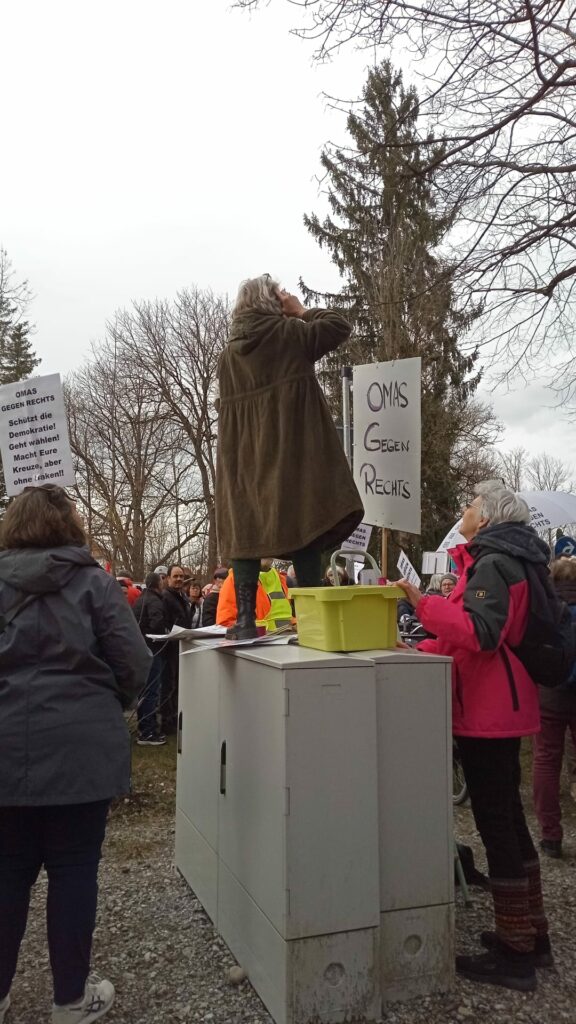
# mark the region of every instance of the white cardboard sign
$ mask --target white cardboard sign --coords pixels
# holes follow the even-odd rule
[[[413,358],[353,367],[354,394],[353,401],[354,423],[354,477],[365,508],[365,521],[373,525],[419,534],[421,529],[421,358]]]
[[[18,494],[27,486],[39,486],[48,482],[65,487],[74,485],[75,481],[60,374],[40,376],[0,387],[0,449],[7,493],[12,496]]]
[[[449,557],[447,551],[438,551],[434,552],[423,552],[422,573],[427,574],[446,573],[449,568]]]
[[[397,563],[397,567],[401,574],[401,576],[417,587],[420,587],[421,580],[412,564],[403,550],[401,552]]]
[[[362,522],[358,526],[352,534],[342,543],[341,548],[342,551],[352,550],[357,551],[366,551],[368,547],[372,531],[372,526]]]

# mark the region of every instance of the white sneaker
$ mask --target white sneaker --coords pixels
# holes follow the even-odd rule
[[[0,1024],[5,1020],[10,1004],[10,994],[8,993],[0,1003]]]
[[[114,1001],[115,992],[113,984],[106,980],[101,980],[93,975],[88,980],[85,987],[85,993],[83,999],[77,1003],[60,1006],[53,1004],[51,1020],[52,1024],[88,1024],[104,1015],[111,1007]]]

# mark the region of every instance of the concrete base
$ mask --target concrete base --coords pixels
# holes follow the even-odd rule
[[[379,1019],[381,1001],[378,977],[378,927],[285,941],[230,872],[220,862],[219,883],[221,898],[219,913],[219,931],[273,1017],[277,1024],[307,1024],[311,1021],[339,1024],[349,1021]]]
[[[380,961],[382,998],[383,1003],[401,1001],[450,990],[454,982],[454,904],[436,906],[383,913],[381,917],[380,936],[381,957]]]

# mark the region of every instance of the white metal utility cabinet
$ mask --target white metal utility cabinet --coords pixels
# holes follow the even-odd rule
[[[451,823],[449,665],[446,659],[393,651],[348,656],[287,646],[203,651],[181,657],[176,836],[176,863],[278,1024],[379,1019],[384,1001],[450,988],[452,974],[453,870]]]

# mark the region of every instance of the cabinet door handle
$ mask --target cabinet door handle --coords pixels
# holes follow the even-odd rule
[[[226,791],[226,743],[225,741],[221,743],[220,764],[220,786],[219,788],[220,794],[225,795]]]
[[[183,718],[183,713],[184,712],[180,711],[178,717],[177,742],[177,753],[180,754],[182,753],[182,740]]]

